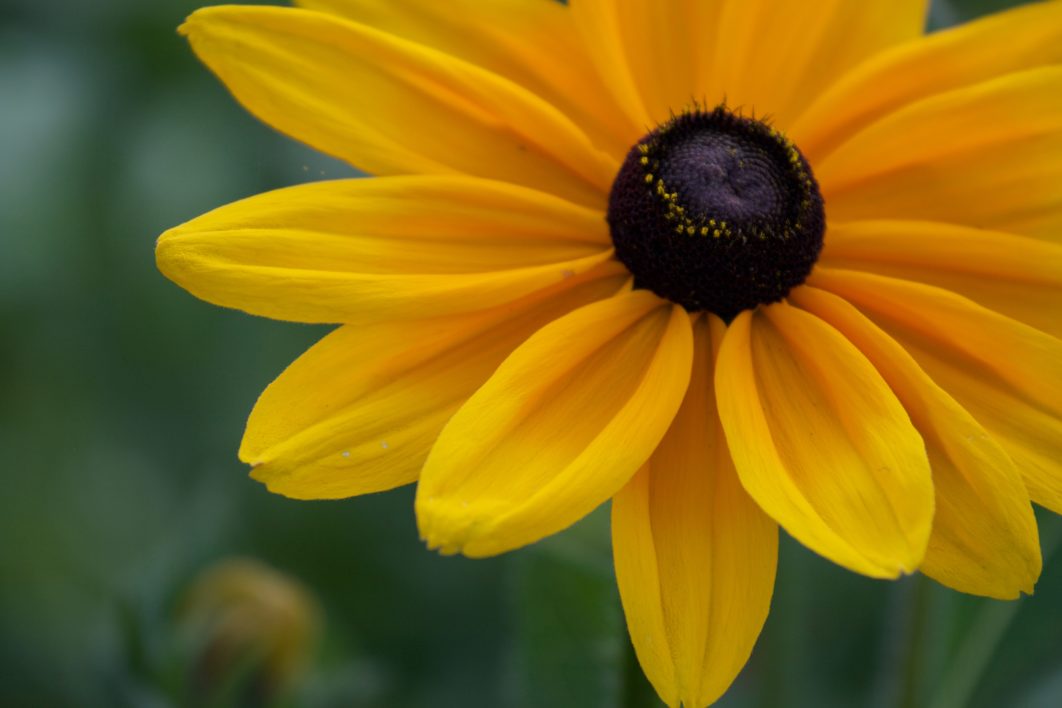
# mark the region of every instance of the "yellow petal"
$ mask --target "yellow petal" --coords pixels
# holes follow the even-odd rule
[[[583,47],[570,10],[560,3],[537,0],[407,0],[401,2],[380,2],[376,0],[297,0],[297,4],[306,8],[329,12],[447,53],[518,83],[556,106],[583,128],[596,145],[621,158],[643,131],[642,126],[626,120],[602,85]]]
[[[158,242],[157,257],[160,271],[189,291],[210,302],[274,318],[310,322],[363,322],[395,317],[415,319],[473,311],[507,302],[591,269],[611,258],[603,215],[552,196],[513,185],[465,177],[424,176],[358,179],[306,184],[259,195],[220,208],[165,233]]]
[[[492,555],[524,545],[567,527],[616,493],[647,459],[664,434],[682,400],[689,379],[693,345],[688,317],[682,309],[664,302],[647,291],[639,290],[582,308],[543,328],[512,354],[447,424],[428,457],[418,489],[416,507],[421,534],[430,546],[474,556]]]
[[[625,20],[619,0],[580,0],[568,8],[582,40],[602,82],[621,109],[626,120],[633,125],[651,126],[654,122],[641,95],[634,73],[635,69],[625,41]]]
[[[1029,68],[1058,64],[1062,59],[1062,2],[1035,2],[931,34],[915,42],[906,43],[876,56],[849,73],[819,97],[789,130],[789,135],[813,162],[822,158],[857,132],[881,117],[919,100]]]
[[[715,380],[720,417],[742,484],[759,505],[797,539],[825,557],[858,572],[875,577],[892,577],[915,570],[923,558],[933,516],[933,489],[924,444],[898,400],[864,356],[836,330],[814,316],[782,303],[738,315],[722,343]]]
[[[663,122],[695,101],[704,98],[698,93],[699,79],[714,43],[705,34],[715,27],[722,3],[696,0],[673,0],[663,5],[657,0],[580,0],[570,4],[570,12],[583,35],[587,50],[596,61],[603,80],[632,117],[633,124],[642,128],[629,142],[634,143],[650,124]]]
[[[1062,414],[1062,341],[987,309],[951,292],[929,286],[867,273],[820,268],[812,274],[809,284],[823,288],[842,296],[876,319],[887,322],[887,329],[903,330],[906,339],[916,338],[926,347],[953,358],[972,369],[978,368],[995,381],[1012,388],[1030,401],[1055,414]]]
[[[331,15],[286,7],[219,6],[198,10],[181,26],[195,51],[246,108],[277,129],[373,174],[436,174],[463,173],[531,186],[594,206],[602,206],[617,166],[615,159],[597,150],[577,127],[557,109],[525,89],[497,75],[439,51]]]
[[[630,634],[643,669],[666,704],[696,708],[709,705],[724,693],[746,662],[769,611],[777,563],[777,525],[748,497],[736,475],[715,409],[713,348],[717,348],[725,330],[722,322],[712,316],[710,325],[703,317],[694,324],[695,355],[689,389],[675,420],[648,463],[612,500],[612,531],[616,573]]]
[[[1062,231],[1062,65],[1020,72],[925,99],[886,116],[849,139],[814,167],[834,222],[868,219],[912,219],[948,222],[1058,240]]]
[[[266,484],[271,491],[298,498],[338,498],[388,489],[415,480],[433,442],[450,416],[487,379],[501,361],[537,329],[572,310],[617,292],[624,277],[598,269],[507,305],[482,312],[413,322],[388,321],[360,327],[345,326],[330,334],[291,365],[261,396],[249,419],[240,452],[241,459],[253,465],[252,476]]]
[[[767,114],[784,129],[820,92],[861,61],[883,50],[922,35],[928,7],[928,0],[815,0],[725,0],[717,24],[690,28],[703,44],[714,49],[714,58],[700,88],[711,102],[725,97],[730,105],[761,116]]]
[[[932,469],[936,501],[934,524],[922,569],[926,574],[959,591],[1004,599],[1015,599],[1022,592],[1031,593],[1042,566],[1036,523],[1022,478],[1007,454],[973,417],[926,375],[907,351],[842,298],[804,285],[790,293],[791,302],[819,316],[843,333],[872,363],[896,395],[925,441]]]
[[[829,267],[864,271],[928,284],[958,293],[984,306],[1056,336],[1062,335],[1062,246],[1021,236],[936,222],[899,221],[864,221],[830,226],[820,262]]]
[[[833,292],[854,304],[905,347],[932,378],[961,404],[996,439],[1013,459],[1034,501],[1062,513],[1062,341],[985,308],[950,292],[920,284],[851,271],[833,270],[819,267],[808,280],[809,284]]]

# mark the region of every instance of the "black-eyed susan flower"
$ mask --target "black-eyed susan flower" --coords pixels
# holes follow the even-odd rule
[[[211,302],[278,319],[343,325],[300,358],[266,390],[251,415],[239,455],[271,490],[296,498],[345,497],[419,481],[416,506],[421,533],[432,548],[478,556],[501,553],[563,529],[611,497],[616,575],[634,645],[648,677],[669,705],[706,706],[721,695],[745,662],[768,611],[775,576],[777,524],[820,555],[862,574],[887,579],[918,570],[960,591],[1007,599],[1032,590],[1041,565],[1031,501],[1062,512],[1062,2],[1041,3],[923,37],[927,0],[836,2],[689,0],[403,0],[301,0],[301,8],[215,7],[196,12],[182,28],[195,51],[249,110],[273,127],[377,176],[297,186],[225,206],[164,234],[157,247],[160,269],[190,292]]]

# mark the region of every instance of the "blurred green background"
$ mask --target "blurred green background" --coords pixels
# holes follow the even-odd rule
[[[265,693],[252,660],[222,689],[201,671],[205,641],[182,615],[189,586],[204,568],[222,559],[249,556],[273,567],[304,589],[322,622],[304,672],[279,698],[280,705],[380,707],[578,706],[630,708],[655,705],[628,649],[611,573],[606,516],[600,512],[565,534],[500,559],[473,561],[430,554],[416,538],[411,489],[340,502],[295,502],[268,494],[234,458],[245,417],[261,389],[326,329],[263,320],[199,303],[156,273],[153,242],[163,230],[218,205],[277,186],[353,174],[351,170],[277,135],[242,112],[173,31],[198,0],[0,0],[0,527],[0,706],[145,706],[259,704]],[[840,570],[785,539],[772,614],[749,667],[720,705],[728,707],[1062,707],[1062,552],[1047,564],[1035,596],[1013,604],[959,596],[916,577],[895,583],[875,582]],[[1013,3],[957,0],[936,3],[931,23],[938,28]],[[1062,524],[1041,515],[1045,554],[1058,546]]]

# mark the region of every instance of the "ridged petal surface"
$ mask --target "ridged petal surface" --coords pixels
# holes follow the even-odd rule
[[[544,327],[515,351],[449,421],[428,457],[418,489],[416,505],[420,533],[432,548],[484,557],[522,546],[566,527],[614,495],[646,461],[666,431],[683,398],[689,381],[693,344],[687,313],[645,291],[634,291],[584,307]]]
[[[859,132],[814,165],[833,222],[874,219],[895,219],[941,221],[1054,240],[1062,239],[1062,65],[1025,70],[929,97],[886,115]]]
[[[926,284],[952,291],[991,309],[1056,336],[1062,335],[1062,244],[983,229],[936,222],[904,221],[864,221],[830,225],[820,262],[827,267],[862,271]]]
[[[616,573],[630,634],[641,664],[662,699],[670,706],[706,707],[723,694],[746,663],[769,611],[777,562],[778,527],[748,496],[737,477],[716,412],[713,378],[714,356],[726,328],[719,319],[700,317],[694,324],[695,355],[688,393],[672,425],[645,467],[614,497],[612,505],[612,534]]]
[[[1062,64],[1062,2],[1052,0],[1047,2],[1033,2],[940,31],[882,52],[847,74],[830,89],[819,95],[791,128],[788,134],[812,160],[822,159],[843,142],[879,119],[918,101],[1028,69]]]
[[[510,80],[448,54],[333,15],[299,9],[258,6],[216,6],[196,11],[181,28],[196,53],[248,110],[277,129],[372,174],[466,174],[527,185],[596,207],[602,206],[616,168],[616,159],[599,150],[567,116],[543,99]]]
[[[864,355],[835,329],[813,315],[782,303],[739,314],[730,326],[721,346],[715,379],[720,419],[743,486],[762,508],[799,541],[834,562],[872,577],[893,577],[916,570],[924,557],[933,515],[933,486],[924,443],[895,395]]]
[[[296,0],[299,6],[332,13],[447,53],[518,83],[553,104],[580,125],[596,144],[621,158],[640,134],[640,126],[627,121],[599,79],[581,40],[570,10],[560,3],[537,0],[339,0]]]
[[[213,303],[279,319],[324,323],[357,323],[397,318],[413,320],[480,310],[512,301],[605,263],[611,256],[602,214],[544,193],[503,183],[465,177],[423,176],[357,179],[312,183],[265,193],[221,207],[167,232],[158,240],[157,259],[161,272],[194,294]]]
[[[904,346],[928,374],[978,421],[1013,459],[1034,501],[1062,513],[1062,340],[984,308],[956,294],[930,286],[865,273],[819,268],[812,275],[808,284],[833,292],[855,305]]]
[[[511,352],[542,326],[586,304],[612,296],[621,287],[624,275],[605,265],[508,304],[480,312],[416,321],[388,321],[339,328],[301,356],[262,394],[249,418],[239,457],[253,467],[251,475],[279,494],[302,499],[339,498],[389,489],[415,480],[431,447],[446,422]]]
[[[928,377],[904,348],[842,298],[804,285],[791,294],[790,301],[827,321],[845,335],[872,363],[897,396],[925,441],[932,470],[936,501],[933,529],[921,570],[941,583],[960,591],[1003,599],[1014,599],[1024,592],[1030,594],[1042,568],[1036,523],[1022,477],[1005,451],[965,409]]]

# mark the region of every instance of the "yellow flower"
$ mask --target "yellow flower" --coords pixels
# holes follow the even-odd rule
[[[379,177],[299,185],[225,206],[162,235],[156,252],[162,272],[203,300],[278,319],[343,325],[296,361],[261,397],[250,418],[239,455],[271,490],[296,498],[345,497],[419,481],[416,506],[421,533],[432,547],[477,557],[500,553],[562,530],[611,497],[616,575],[635,649],[649,678],[668,705],[706,706],[722,694],[745,662],[768,612],[776,565],[777,524],[821,556],[868,576],[890,578],[919,569],[952,588],[1003,599],[1031,591],[1041,566],[1031,501],[1062,510],[1062,2],[1032,5],[923,37],[927,0],[816,2],[789,0],[451,0],[300,0],[301,8],[215,7],[195,12],[182,28],[195,51],[249,110],[275,128]]]

